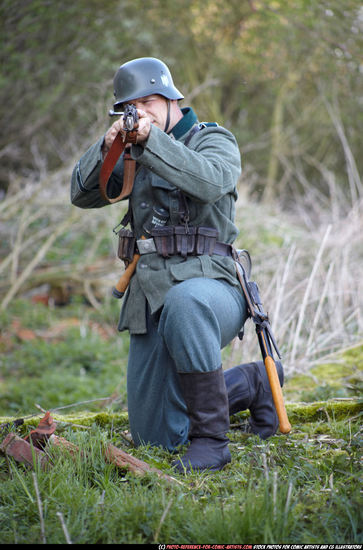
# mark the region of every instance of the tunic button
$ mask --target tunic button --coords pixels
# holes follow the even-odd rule
[[[140,204],[140,208],[144,209],[148,208],[149,205],[147,204],[149,203],[143,202]]]
[[[139,261],[139,267],[142,269],[144,269],[148,267],[148,265],[144,263],[140,263]]]

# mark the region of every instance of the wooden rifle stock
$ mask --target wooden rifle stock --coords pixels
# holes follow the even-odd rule
[[[291,432],[291,425],[288,418],[285,406],[281,387],[276,368],[275,362],[271,356],[266,356],[264,362],[270,385],[274,403],[278,417],[279,421],[279,428],[280,432],[285,434]]]

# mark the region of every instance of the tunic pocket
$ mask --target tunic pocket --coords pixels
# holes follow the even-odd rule
[[[205,275],[202,266],[202,264],[199,257],[192,257],[192,258],[170,266],[170,272],[174,280],[179,282],[196,277],[204,277]],[[209,261],[211,259],[208,257]]]

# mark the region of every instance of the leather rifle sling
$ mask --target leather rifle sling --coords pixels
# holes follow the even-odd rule
[[[134,182],[135,170],[136,161],[133,160],[129,152],[125,150],[124,159],[124,173],[123,184],[121,192],[117,197],[112,198],[107,195],[107,185],[115,165],[124,151],[127,144],[130,143],[136,143],[136,139],[137,131],[134,130],[127,133],[125,141],[120,133],[117,134],[103,162],[100,173],[99,184],[101,195],[108,203],[115,203],[127,197],[131,194]]]

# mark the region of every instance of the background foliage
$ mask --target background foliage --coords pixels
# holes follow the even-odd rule
[[[359,0],[327,0],[320,2],[308,0],[232,0],[226,3],[218,0],[127,0],[91,1],[3,0],[0,5],[0,15],[2,23],[1,42],[0,116],[3,130],[0,142],[1,168],[0,176],[2,188],[7,188],[10,174],[25,174],[59,166],[107,126],[107,109],[112,103],[112,77],[120,63],[138,56],[162,57],[170,67],[177,85],[185,94],[185,104],[192,103],[202,120],[216,120],[230,128],[237,135],[243,155],[246,173],[254,174],[248,190],[283,195],[296,189],[302,192],[307,179],[326,195],[332,192],[321,174],[323,168],[335,173],[336,183],[355,199],[362,186],[358,180],[347,181],[345,151],[337,125],[344,131],[354,158],[362,162],[358,153],[360,144],[362,67],[361,62],[363,15]]]

